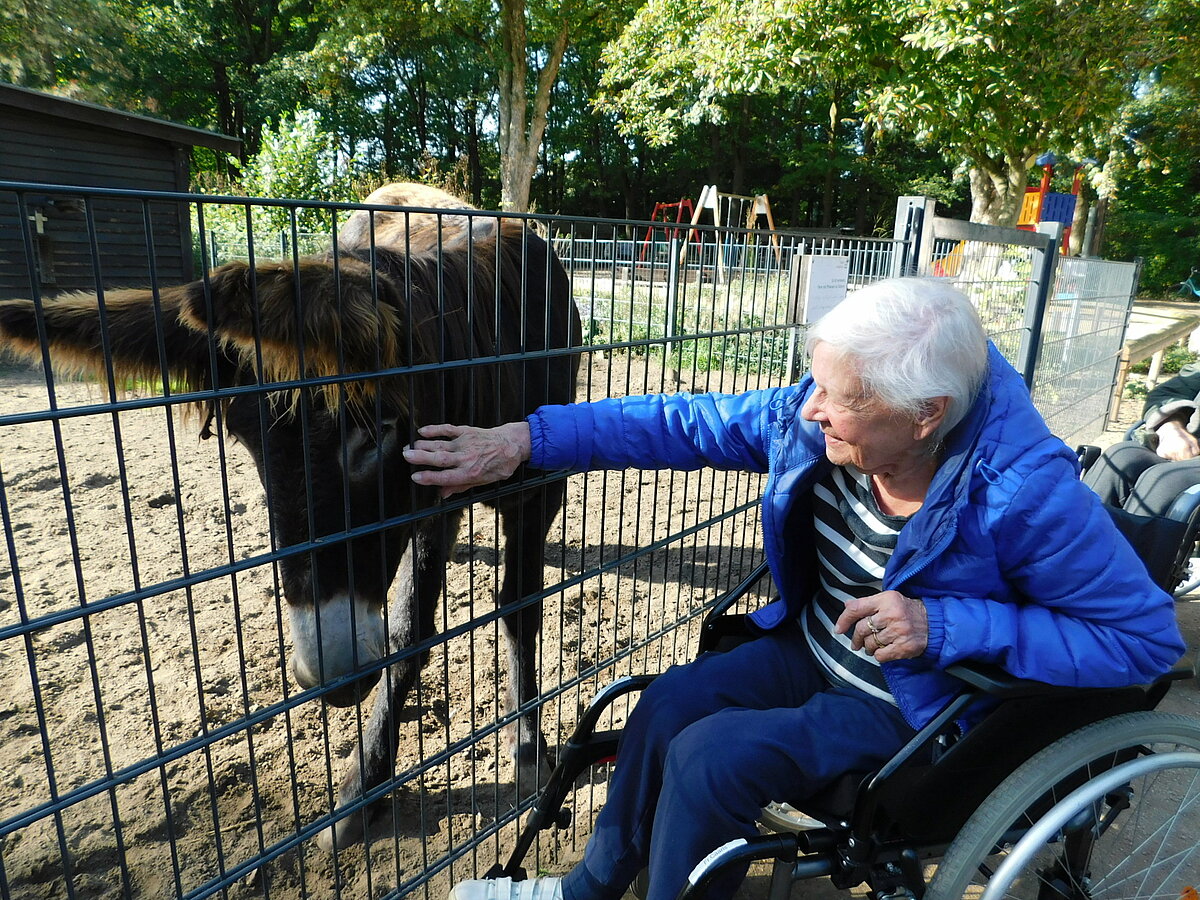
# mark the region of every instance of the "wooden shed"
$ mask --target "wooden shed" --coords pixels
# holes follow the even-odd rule
[[[27,297],[35,290],[46,296],[72,290],[191,281],[195,271],[188,204],[179,200],[32,189],[18,191],[0,185],[0,298]],[[0,181],[138,191],[187,192],[192,148],[199,146],[236,155],[241,143],[230,136],[0,83]]]

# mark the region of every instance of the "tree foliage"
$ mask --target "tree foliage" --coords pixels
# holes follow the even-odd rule
[[[122,0],[7,0],[0,8],[0,80],[38,89],[55,89],[79,99],[100,101],[113,81],[127,75],[123,52],[126,40],[133,30],[129,6]]]
[[[1194,254],[1195,128],[1197,53],[1195,0],[900,0],[886,4],[864,0],[602,0],[119,0],[9,0],[0,23],[0,78],[237,135],[244,143],[242,191],[266,192],[257,175],[262,151],[278,154],[281,135],[318,126],[322,150],[357,180],[419,179],[443,185],[481,206],[646,219],[656,201],[695,199],[706,182],[733,193],[768,194],[779,225],[888,231],[897,194],[930,193],[953,214],[966,215],[970,191],[978,220],[1011,222],[1034,156],[1050,149],[1062,159],[1097,157],[1089,198],[1099,191],[1098,219],[1121,252],[1146,256],[1146,272],[1163,281],[1180,279]],[[301,180],[270,182],[270,190],[325,196]]]
[[[906,134],[970,167],[974,219],[1000,224],[1015,223],[1028,172],[1039,154],[1050,149],[1065,154],[1102,145],[1138,77],[1163,53],[1164,39],[1149,0],[1115,0],[1099,5],[1086,0],[900,0],[887,4],[843,0],[706,0],[682,13],[671,0],[650,0],[607,56],[605,104],[622,113],[625,126],[660,144],[671,139],[678,124],[704,120],[728,122],[731,98],[741,94],[828,93],[832,118],[853,102],[869,126]]]
[[[1200,70],[1180,57],[1157,70],[1142,86],[1137,98],[1127,109],[1120,127],[1115,130],[1118,150],[1107,173],[1113,208],[1107,226],[1108,246],[1113,254],[1144,259],[1141,280],[1144,290],[1166,295],[1200,263],[1200,139]]]

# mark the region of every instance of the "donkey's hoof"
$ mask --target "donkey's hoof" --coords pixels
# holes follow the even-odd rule
[[[366,808],[355,812],[339,820],[318,834],[316,839],[318,847],[324,852],[333,852],[335,845],[338,850],[344,850],[353,845],[362,843],[367,835],[370,815],[370,809]]]

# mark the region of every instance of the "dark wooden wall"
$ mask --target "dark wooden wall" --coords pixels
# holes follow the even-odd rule
[[[94,197],[33,191],[23,196],[26,206],[22,217],[14,191],[0,191],[0,298],[29,297],[36,288],[44,297],[67,291],[96,289],[98,279],[103,287],[148,285],[155,276],[163,285],[191,280],[193,272],[191,237],[187,204],[158,201],[147,204],[137,199]],[[0,180],[156,191],[186,191],[190,149],[158,138],[0,105]],[[22,226],[28,227],[32,253],[22,236]],[[30,218],[41,214],[41,232]]]

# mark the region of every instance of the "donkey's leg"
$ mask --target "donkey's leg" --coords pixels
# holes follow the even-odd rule
[[[389,592],[388,621],[388,651],[393,654],[426,640],[434,634],[436,612],[450,547],[456,533],[462,513],[452,513],[436,517],[416,527]],[[337,806],[342,808],[392,777],[395,769],[400,722],[407,697],[428,657],[426,652],[398,661],[386,669],[374,696],[371,716],[363,726],[360,743],[352,754],[339,791]],[[331,850],[333,840],[343,847],[362,840],[372,815],[385,801],[383,797],[379,803],[340,820],[320,835],[319,846]]]
[[[551,523],[565,499],[565,484],[558,484],[522,495],[517,503],[502,509],[505,540],[503,583],[498,598],[501,609],[514,605],[520,600],[543,589],[546,539]],[[534,603],[503,616],[503,621],[508,653],[508,682],[506,692],[506,712],[511,712],[534,699],[540,691],[537,673],[537,646],[542,617],[542,603]],[[539,712],[535,709],[521,716],[506,732],[506,739],[517,766],[519,787],[523,792],[544,785],[551,768],[546,744],[539,727]]]

